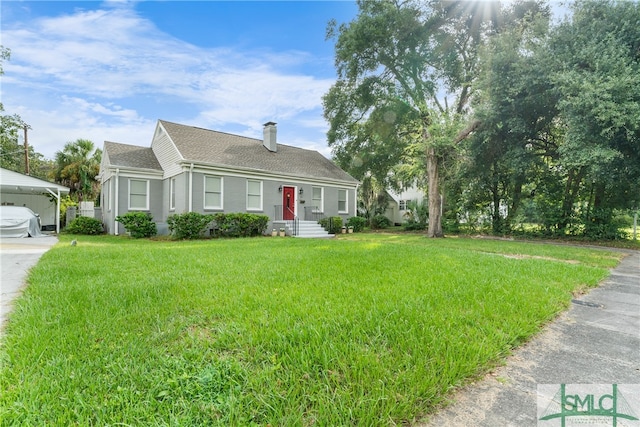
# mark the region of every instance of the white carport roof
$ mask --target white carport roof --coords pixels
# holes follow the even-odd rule
[[[26,194],[53,193],[68,194],[70,189],[64,186],[58,184],[52,183],[33,177],[9,170],[0,167],[0,192],[4,193],[19,194]]]
[[[0,168],[0,193],[15,194],[50,194],[56,197],[57,202],[56,221],[56,232],[59,232],[60,206],[60,195],[69,193],[70,189],[64,186],[58,184],[52,183],[33,177],[2,168]]]

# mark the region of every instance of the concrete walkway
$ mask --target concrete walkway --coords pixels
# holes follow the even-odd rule
[[[599,287],[574,300],[570,309],[551,324],[537,337],[518,350],[507,360],[507,364],[453,396],[454,403],[433,416],[424,426],[505,427],[509,426],[520,427],[552,425],[559,425],[560,420],[539,422],[538,398],[539,394],[538,384],[628,384],[633,392],[631,406],[636,416],[640,415],[640,307],[640,251],[629,251],[621,263]],[[640,425],[639,421],[633,421],[630,425]]]
[[[0,238],[0,331],[2,331],[9,314],[11,312],[14,299],[19,296],[26,285],[26,277],[30,268],[36,264],[42,255],[58,241],[57,237],[49,236],[36,238]]]

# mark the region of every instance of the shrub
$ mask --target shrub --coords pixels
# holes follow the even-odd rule
[[[72,221],[66,228],[65,231],[71,234],[90,235],[98,235],[104,232],[102,223],[97,219],[90,217],[79,216]]]
[[[407,211],[405,214],[406,221],[403,225],[404,229],[408,231],[425,230],[428,225],[428,199],[424,199],[420,202],[413,200],[407,201]]]
[[[67,210],[70,207],[76,207],[78,206],[77,202],[72,199],[71,196],[67,195],[66,196],[60,198],[60,219],[63,224],[66,224],[66,220]],[[55,203],[55,199],[51,200],[50,198],[51,203]]]
[[[337,216],[332,216],[334,217],[329,217],[323,218],[319,221],[320,225],[330,234],[340,234],[343,222],[341,217]]]
[[[625,239],[628,237],[622,228],[630,226],[631,220],[630,216],[626,222],[624,216],[620,215],[616,216],[614,210],[609,208],[595,208],[588,218],[585,222],[584,232],[584,236],[590,239],[599,239],[608,240]]]
[[[269,217],[265,215],[252,214],[246,213],[219,213],[214,215],[214,220],[220,235],[226,237],[248,237],[260,235],[266,231],[269,220]]]
[[[382,229],[387,228],[391,226],[391,222],[386,216],[382,215],[375,215],[371,220],[371,227],[374,229]]]
[[[347,226],[349,227],[353,227],[354,232],[359,232],[363,230],[366,225],[367,221],[366,219],[362,217],[354,216],[355,217],[350,217],[347,221]]]
[[[194,239],[202,236],[206,229],[207,225],[213,221],[215,215],[207,215],[194,212],[189,212],[187,213],[170,215],[167,220],[169,230],[173,236],[179,239]]]
[[[442,224],[443,232],[446,233],[452,233],[457,234],[461,232],[461,229],[460,222],[455,219],[444,218]]]
[[[410,222],[408,221],[403,224],[403,229],[406,231],[422,231],[427,229],[428,225],[428,224],[421,223],[417,222]]]
[[[152,220],[151,214],[144,212],[129,212],[121,216],[116,216],[116,221],[120,222],[130,234],[133,238],[142,238],[154,236],[157,234],[157,229],[156,225]]]

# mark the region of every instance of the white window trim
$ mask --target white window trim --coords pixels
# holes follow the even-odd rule
[[[224,177],[217,175],[205,175],[203,181],[203,208],[206,210],[223,210],[224,202]],[[206,205],[207,185],[206,187],[207,178],[218,178],[220,181],[220,206],[210,206]]]
[[[262,212],[263,210],[263,197],[264,199],[263,193],[264,195],[263,188],[263,180],[247,179],[246,184],[246,210],[249,211]],[[249,205],[249,183],[251,182],[258,182],[260,185],[260,207],[258,208],[250,208]]]
[[[177,178],[173,177],[169,179],[170,184],[169,205],[169,209],[171,210],[175,210],[175,199],[176,191],[175,187],[176,183],[176,179]]]
[[[320,189],[320,203],[317,209],[314,213],[323,213],[324,211],[324,187],[316,186],[312,186],[312,203],[314,203],[316,199],[313,199],[313,191],[316,187]]]
[[[128,183],[128,211],[149,211],[149,193],[150,183],[148,179],[129,178]],[[144,208],[136,207],[131,206],[131,181],[144,181],[146,184],[146,195],[145,206]]]
[[[346,214],[349,213],[349,208],[348,199],[349,201],[348,193],[348,189],[338,189],[338,213]],[[340,191],[344,191],[345,193],[345,206],[346,210],[341,210],[339,209],[340,197],[339,198]]]

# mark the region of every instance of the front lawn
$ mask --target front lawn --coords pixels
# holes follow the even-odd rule
[[[0,347],[0,418],[2,425],[269,425],[273,426],[392,425],[411,421],[432,411],[456,387],[486,372],[568,306],[574,291],[595,286],[620,259],[612,252],[538,244],[453,238],[434,240],[415,235],[354,234],[331,240],[268,238],[174,242],[129,239],[121,237],[80,237],[75,247],[65,235],[31,272],[30,285],[16,307]]]

